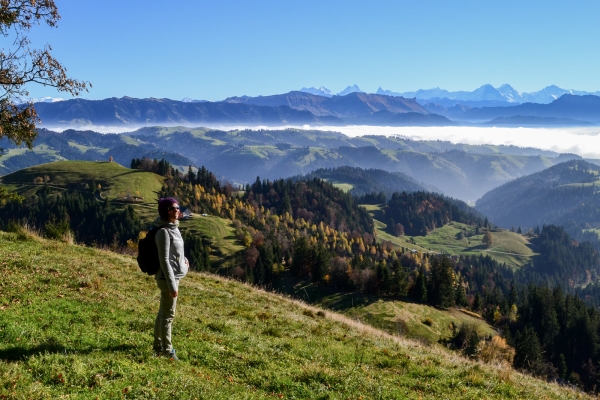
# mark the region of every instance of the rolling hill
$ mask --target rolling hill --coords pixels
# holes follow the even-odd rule
[[[528,239],[521,235],[509,231],[498,229],[492,231],[495,246],[487,249],[482,245],[483,233],[477,234],[474,227],[460,223],[452,222],[442,227],[435,229],[425,236],[396,236],[389,233],[388,225],[380,221],[384,218],[381,205],[363,205],[370,213],[375,220],[375,226],[378,241],[385,241],[399,247],[426,253],[440,253],[458,257],[463,256],[481,256],[488,255],[500,263],[506,263],[508,267],[517,268],[527,265],[535,254],[532,250]]]
[[[146,127],[127,134],[102,134],[94,132],[69,130],[59,133],[41,129],[36,140],[36,146],[31,152],[0,141],[7,150],[0,158],[0,173],[6,174],[27,167],[63,158],[71,160],[107,160],[110,155],[120,164],[128,166],[133,158],[163,158],[184,172],[190,165],[207,167],[221,179],[240,184],[252,183],[257,176],[270,179],[284,178],[307,173],[320,168],[335,168],[346,165],[354,168],[386,170],[391,173],[399,172],[428,187],[435,187],[444,194],[467,201],[473,201],[491,189],[516,178],[542,170],[555,164],[578,156],[512,146],[468,145],[437,141],[414,141],[398,137],[368,136],[352,138],[337,132],[295,129],[275,130],[213,130],[205,128],[165,127]]]

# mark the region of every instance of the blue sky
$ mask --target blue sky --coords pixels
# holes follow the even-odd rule
[[[209,1],[105,0],[101,1],[55,0],[62,18],[57,29],[36,26],[30,34],[34,48],[50,43],[54,54],[67,68],[71,76],[92,82],[93,88],[81,97],[93,99],[122,96],[218,100],[237,95],[265,95],[296,90],[304,86],[325,86],[336,93],[353,84],[368,92],[375,92],[379,86],[392,91],[406,91],[436,87],[452,90],[472,90],[487,83],[497,86],[508,82],[522,92],[536,91],[552,83],[570,89],[600,91],[600,23],[600,2],[596,1],[410,1],[311,1],[231,1],[227,0]],[[29,87],[31,97],[67,97],[51,89],[33,85]]]

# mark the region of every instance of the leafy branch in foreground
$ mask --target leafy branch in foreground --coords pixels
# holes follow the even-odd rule
[[[40,121],[32,102],[20,103],[19,98],[29,95],[25,85],[32,83],[53,87],[62,92],[67,92],[74,96],[87,89],[89,82],[79,81],[68,77],[66,68],[56,59],[51,54],[51,47],[47,45],[41,49],[33,49],[29,47],[30,41],[26,34],[34,25],[44,22],[51,27],[55,27],[60,17],[56,6],[53,0],[28,1],[22,0],[1,0],[0,5],[0,34],[7,38],[13,31],[14,39],[11,47],[0,49],[0,137],[6,137],[18,145],[25,143],[30,149],[36,136],[35,127]]]

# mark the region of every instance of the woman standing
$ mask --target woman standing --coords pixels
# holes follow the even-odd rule
[[[155,241],[158,248],[160,263],[160,269],[155,277],[159,289],[161,293],[159,310],[155,321],[154,340],[153,350],[159,355],[164,355],[178,361],[175,350],[172,345],[171,338],[172,323],[174,319],[178,294],[179,281],[187,274],[189,265],[188,261],[184,254],[184,243],[178,227],[179,223],[178,219],[180,215],[178,202],[175,198],[161,198],[158,202],[158,211],[159,215],[154,222],[154,226],[159,229],[155,237]]]

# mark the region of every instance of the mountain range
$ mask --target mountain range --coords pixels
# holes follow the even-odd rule
[[[177,124],[266,125],[335,125],[354,124],[403,126],[407,125],[428,126],[457,125],[446,117],[431,113],[413,99],[355,92],[342,96],[326,97],[297,91],[279,95],[251,97],[232,97],[220,102],[184,101],[151,98],[139,99],[128,97],[93,100],[76,99],[50,103],[36,103],[36,109],[45,126],[54,127],[95,125],[114,126],[137,126]]]
[[[494,102],[518,104],[530,102],[535,103],[548,104],[565,94],[580,95],[600,95],[600,91],[590,92],[575,90],[561,88],[555,85],[548,86],[538,91],[529,93],[519,92],[507,83],[495,89],[491,84],[486,84],[472,91],[457,91],[451,92],[437,87],[432,89],[422,89],[412,92],[395,92],[379,88],[376,93],[393,96],[399,96],[418,99],[417,101],[451,100],[459,102],[463,104],[470,102]]]
[[[473,92],[449,92],[439,89],[407,93],[403,95],[451,96],[459,93],[465,100],[435,97],[425,100],[414,97],[364,93],[355,85],[346,89],[343,94],[333,96],[324,88],[311,88],[312,93],[306,90],[266,96],[237,96],[214,102],[186,98],[181,101],[153,98],[139,99],[128,97],[93,100],[76,99],[61,101],[36,103],[36,109],[46,127],[53,127],[118,126],[178,125],[269,126],[309,125],[313,126],[336,125],[397,126],[449,126],[462,125],[501,126],[589,126],[600,122],[600,97],[595,95],[565,94],[549,103],[521,103],[507,100],[507,96],[513,99],[519,94],[507,84],[497,90],[490,85],[485,85]]]

